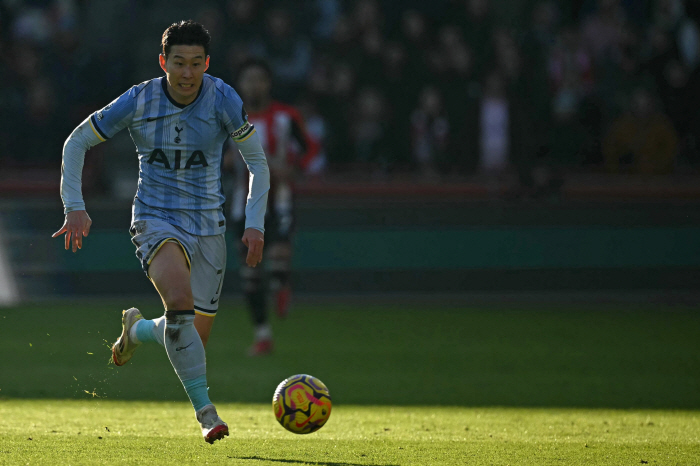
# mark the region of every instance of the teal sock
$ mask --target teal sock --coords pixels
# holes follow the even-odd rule
[[[138,321],[130,332],[130,337],[135,337],[137,341],[142,343],[147,342],[156,342],[164,346],[163,336],[165,325],[165,319],[163,315],[160,318],[152,320],[143,319]]]
[[[208,391],[206,379],[206,375],[202,375],[196,378],[182,381],[183,385],[192,404],[195,410],[198,411],[207,405],[212,404],[208,396]]]
[[[144,319],[139,321],[135,325],[135,336],[137,340],[143,343],[147,342],[156,341],[156,340],[153,334],[153,328],[155,327],[155,323],[153,321]]]

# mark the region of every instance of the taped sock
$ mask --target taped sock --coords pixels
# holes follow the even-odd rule
[[[164,344],[165,316],[162,316],[156,319],[150,320],[143,319],[136,322],[129,331],[129,337],[140,343],[151,342],[156,342],[163,346]]]

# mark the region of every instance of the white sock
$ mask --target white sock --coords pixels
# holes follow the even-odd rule
[[[136,321],[129,330],[128,335],[129,338],[133,343],[140,344],[142,343],[140,339],[138,339],[137,334],[137,326],[145,320],[141,319],[137,321]]]
[[[271,326],[268,324],[257,325],[255,331],[255,340],[257,341],[268,340],[272,339],[272,333]]]

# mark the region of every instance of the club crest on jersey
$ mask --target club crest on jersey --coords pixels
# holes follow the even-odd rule
[[[177,124],[175,127],[175,131],[178,133],[174,140],[175,143],[180,143],[181,141],[181,137],[180,139],[179,133],[185,128],[178,128]]]

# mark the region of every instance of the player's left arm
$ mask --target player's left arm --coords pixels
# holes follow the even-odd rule
[[[264,220],[270,183],[269,178],[269,168],[258,134],[254,132],[243,141],[237,141],[237,145],[249,171],[249,193],[246,205],[246,225],[242,241],[249,248],[246,262],[249,266],[254,267],[261,262],[264,242]]]
[[[248,247],[248,254],[246,260],[247,265],[254,267],[262,261],[262,257],[264,241],[264,222],[270,185],[270,175],[266,157],[258,135],[253,126],[248,120],[242,101],[233,88],[226,86],[224,89],[221,110],[221,115],[224,126],[237,146],[245,162],[249,172],[249,192],[246,205],[246,212],[245,231],[241,241]]]

